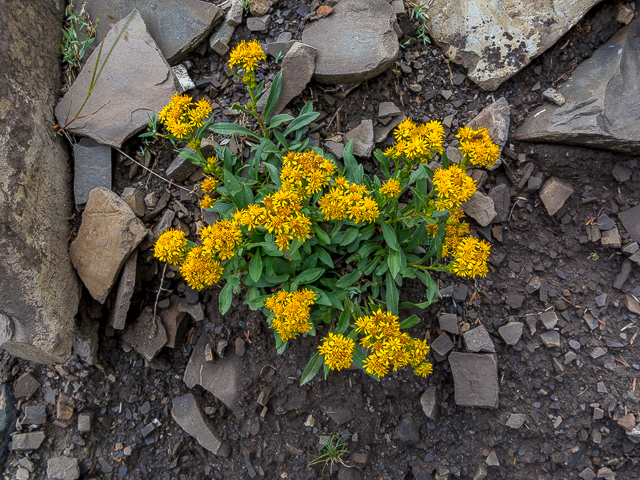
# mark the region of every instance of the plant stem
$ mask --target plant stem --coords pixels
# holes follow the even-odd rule
[[[268,133],[265,128],[259,113],[258,114],[255,98],[254,92],[252,87],[247,86],[250,95],[252,108],[252,112],[258,123],[264,138],[268,139]]]

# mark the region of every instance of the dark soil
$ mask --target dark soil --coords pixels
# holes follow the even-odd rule
[[[449,295],[421,314],[422,322],[410,330],[413,337],[436,338],[438,312],[458,313],[469,326],[485,325],[497,347],[501,401],[498,409],[463,408],[455,405],[453,378],[447,361],[435,362],[434,374],[423,380],[406,371],[393,373],[378,383],[356,369],[331,375],[299,387],[299,378],[319,339],[310,337],[292,341],[282,356],[276,354],[273,336],[260,312],[252,312],[236,297],[231,312],[223,318],[218,312],[216,287],[199,294],[206,310],[206,322],[191,322],[183,349],[162,351],[167,370],[151,369],[135,351],[124,352],[120,335],[100,329],[99,366],[90,367],[73,358],[63,366],[54,368],[39,366],[3,355],[3,379],[10,381],[29,370],[45,384],[25,405],[42,404],[64,390],[75,398],[75,414],[69,423],[55,420],[55,405],[48,405],[45,445],[29,456],[36,466],[31,478],[43,478],[47,459],[63,451],[81,460],[82,478],[231,479],[266,478],[323,479],[322,466],[306,466],[319,452],[319,436],[339,431],[349,435],[344,463],[359,469],[350,471],[338,465],[323,472],[341,479],[391,479],[472,478],[493,450],[501,466],[488,468],[490,479],[575,479],[586,468],[610,467],[621,480],[640,479],[640,449],[616,422],[623,414],[640,412],[640,384],[634,389],[640,370],[638,319],[621,304],[625,291],[640,295],[640,272],[636,265],[621,291],[611,287],[625,257],[617,250],[586,242],[586,224],[602,213],[611,215],[640,203],[640,176],[634,159],[618,154],[576,147],[507,143],[507,150],[526,155],[525,163],[503,154],[503,165],[490,173],[483,190],[506,183],[512,195],[509,220],[498,225],[502,239],[488,229],[477,231],[492,242],[491,270],[487,278],[464,282],[469,289],[464,301],[456,301]],[[348,130],[365,118],[376,119],[380,101],[394,101],[408,117],[423,121],[454,115],[449,143],[458,128],[499,97],[506,97],[512,109],[512,129],[542,102],[541,93],[568,74],[621,27],[616,20],[616,1],[607,1],[596,7],[554,47],[491,94],[463,78],[465,70],[447,61],[436,47],[414,43],[402,51],[400,61],[412,69],[403,74],[399,63],[384,74],[351,90],[313,84],[289,107],[296,112],[310,98],[323,114],[319,140]],[[170,399],[189,391],[181,379],[198,336],[207,334],[213,342],[249,338],[243,362],[241,409],[236,415],[205,390],[195,388],[216,411],[210,415],[219,433],[232,447],[230,458],[214,456],[183,431],[170,417]],[[206,52],[188,58],[193,79],[212,77],[227,88],[207,87],[191,93],[197,98],[211,94],[216,121],[230,121],[229,106],[248,101],[243,87],[225,75],[225,58]],[[528,162],[547,177],[553,175],[570,182],[576,191],[557,215],[550,218],[536,193],[517,186]],[[499,326],[552,308],[557,312],[562,348],[548,348],[540,341],[541,322],[533,335],[526,323],[521,341],[513,347],[506,346],[498,333]],[[281,0],[268,35],[256,37],[243,26],[237,29],[233,42],[254,38],[269,42],[286,30],[299,40],[303,24],[298,2]],[[161,270],[148,249],[138,259],[140,286],[129,319],[155,300]],[[115,193],[131,185],[161,195],[168,185],[135,169],[128,161],[119,157],[115,174]],[[440,419],[433,421],[422,412],[420,394],[431,384],[439,388]],[[194,234],[201,216],[196,201],[172,186],[171,192],[192,214],[181,219]],[[393,434],[400,421],[410,415],[420,431],[420,440],[409,444]],[[154,148],[153,169],[162,175],[173,157],[169,148]],[[624,162],[634,170],[633,179],[621,185],[610,174],[616,162]],[[91,433],[77,433],[77,414],[86,410],[96,413]],[[180,278],[171,271],[161,298],[185,290]],[[265,415],[255,400],[266,385],[274,388]],[[519,430],[504,426],[511,413],[525,413],[527,420]],[[11,452],[4,477],[13,479],[22,453]],[[461,280],[444,273],[439,279],[440,289],[458,289]],[[271,59],[258,73],[268,79],[280,69]],[[543,286],[531,295],[524,290],[533,275],[539,277]],[[339,426],[328,413],[349,411],[351,418]],[[421,299],[421,286],[411,284],[401,295]],[[582,318],[587,311],[601,321],[593,332]],[[107,310],[88,303],[88,310],[105,323]],[[145,439],[140,429],[157,420],[157,429]],[[519,309],[508,306],[513,295],[526,297]],[[606,293],[608,305],[599,308],[593,298]],[[608,352],[595,360],[589,355],[599,345]],[[603,419],[593,420],[595,406],[605,411]],[[565,365],[565,354],[574,351],[578,359]],[[126,149],[133,155],[140,144],[133,139]],[[439,93],[445,89],[454,92],[448,101]],[[596,383],[603,382],[608,392],[599,394]],[[568,340],[577,340],[581,348],[572,350]],[[461,338],[455,337],[456,349],[463,350]],[[409,86],[420,85],[423,91],[415,94]],[[628,237],[619,223],[624,245]]]

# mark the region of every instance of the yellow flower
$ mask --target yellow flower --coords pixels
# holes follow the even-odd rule
[[[490,168],[494,165],[500,153],[500,149],[491,139],[486,128],[482,127],[476,130],[466,127],[460,128],[456,137],[460,139],[460,146],[458,147],[464,157],[468,159],[471,164]]]
[[[158,118],[165,127],[169,133],[176,137],[189,142],[189,147],[195,149],[200,146],[199,140],[191,138],[196,129],[202,126],[208,116],[211,112],[211,108],[208,101],[203,99],[192,104],[192,97],[186,95],[174,94],[171,99],[168,105],[163,108],[158,114]]]
[[[433,158],[434,153],[443,153],[443,148],[444,128],[440,122],[435,121],[431,121],[425,124],[417,125],[409,118],[400,123],[394,132],[394,136],[396,140],[396,144],[385,151],[385,154],[391,158],[396,159],[403,157],[411,161],[417,160],[421,163],[425,163]]]
[[[341,334],[335,335],[333,333],[329,333],[329,335],[323,339],[323,344],[318,347],[319,352],[324,356],[324,361],[330,370],[340,370],[344,368],[348,368],[351,364],[353,355],[355,348],[355,344],[354,340]]]
[[[230,54],[229,67],[236,65],[240,66],[244,70],[246,74],[254,70],[260,60],[266,60],[266,56],[257,40],[246,42],[243,40],[240,44],[233,49]]]
[[[212,255],[216,254],[222,260],[226,260],[232,258],[235,254],[236,249],[242,241],[242,233],[236,221],[225,219],[217,222],[200,230],[199,234],[202,241],[202,245],[205,251]]]
[[[309,321],[310,311],[310,307],[314,304],[315,296],[314,292],[308,289],[304,289],[294,292],[288,292],[281,290],[265,300],[265,307],[272,311],[274,314],[271,325],[284,342],[296,337],[299,333],[305,333],[313,328]]]
[[[182,259],[186,253],[187,240],[183,231],[173,229],[169,229],[160,235],[154,246],[154,257],[163,262],[167,262],[176,266]]]
[[[383,184],[379,190],[379,192],[388,198],[394,198],[398,196],[401,192],[401,185],[399,181],[395,179],[390,179]]]
[[[414,368],[414,374],[418,376],[425,377],[433,372],[433,365],[430,363],[422,363],[420,364]]]
[[[374,375],[380,378],[384,377],[388,373],[389,369],[389,361],[388,357],[384,354],[378,353],[373,353],[368,356],[363,362],[363,366],[366,372],[370,374],[370,375]]]
[[[283,158],[283,164],[280,177],[283,189],[290,190],[300,197],[305,198],[319,191],[328,184],[335,170],[335,166],[328,160],[317,154],[313,150],[309,150],[305,153],[297,153],[291,152]]]
[[[217,182],[212,178],[206,178],[201,184],[201,188],[204,193],[209,193],[213,192],[216,188],[216,184]]]
[[[435,171],[433,181],[438,194],[436,202],[436,209],[440,211],[455,209],[468,200],[476,190],[475,181],[469,177],[463,169],[457,165],[453,164],[447,169],[442,168]]]
[[[265,223],[267,213],[265,208],[256,204],[252,204],[247,207],[249,208],[239,210],[234,214],[234,218],[240,225],[247,226],[249,231],[261,226]]]
[[[477,276],[485,277],[488,271],[487,264],[487,259],[490,252],[490,244],[483,240],[479,240],[473,237],[465,237],[450,252],[454,259],[450,266],[450,271],[459,276],[464,276],[473,278]]]
[[[207,208],[211,208],[214,202],[213,198],[210,195],[206,194],[203,198],[200,203],[200,207],[204,209]]]
[[[213,256],[204,250],[202,246],[197,246],[189,250],[180,269],[180,273],[191,288],[199,290],[205,287],[217,283],[222,275],[223,269],[219,262],[215,260]]]
[[[379,215],[379,208],[377,202],[371,198],[366,196],[369,193],[364,185],[353,184],[341,176],[335,179],[333,183],[334,186],[319,199],[318,203],[320,210],[328,220],[342,220],[346,218],[352,219],[355,223],[368,222],[373,222]]]

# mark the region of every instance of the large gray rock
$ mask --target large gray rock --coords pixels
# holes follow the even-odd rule
[[[456,405],[462,406],[497,407],[499,399],[499,386],[498,381],[497,358],[495,354],[478,354],[453,352],[448,357],[454,379]]]
[[[467,202],[463,203],[461,207],[466,214],[478,222],[482,226],[486,228],[496,216],[493,199],[478,191],[476,191]]]
[[[302,42],[316,48],[318,52],[316,60],[314,79],[323,83],[336,84],[361,82],[374,77],[387,70],[396,60],[399,49],[398,39],[394,27],[396,16],[394,9],[386,0],[342,0],[335,6],[332,14],[315,22],[309,23],[303,31]]]
[[[528,3],[517,0],[421,0],[429,7],[427,24],[430,35],[443,50],[446,57],[466,67],[470,79],[486,90],[495,90],[503,82],[527,65],[536,57],[549,48],[573,26],[599,0],[534,0]]]
[[[149,33],[140,14],[136,14],[126,29],[127,39],[122,38],[113,49],[104,69],[83,109],[79,111],[89,89],[93,71],[97,61],[98,49],[94,51],[74,83],[55,110],[57,121],[69,131],[79,135],[88,136],[100,143],[120,148],[124,141],[146,126],[151,113],[160,111],[170,100],[179,87],[178,83],[162,53]],[[116,39],[117,32],[125,27],[126,18],[116,24],[116,29],[110,30],[104,40],[103,53],[100,64]]]
[[[55,123],[53,108],[60,91],[61,66],[60,51],[64,4],[58,1],[47,0],[40,2],[3,2],[0,20],[0,183],[0,294],[0,347],[19,357],[38,363],[64,362],[71,353],[73,323],[81,292],[81,285],[73,269],[67,252],[69,228],[66,218],[71,216],[73,205],[70,160],[64,138],[56,134],[52,127]]]
[[[94,188],[101,187],[111,189],[112,179],[112,162],[111,147],[99,144],[93,140],[85,137],[78,143],[73,146],[74,158],[74,189],[75,203],[80,206],[85,205],[88,199],[90,193]]]
[[[279,100],[271,115],[276,115],[280,113],[290,101],[302,93],[311,79],[314,71],[315,66],[316,50],[312,47],[296,41],[285,56],[282,63],[282,85]],[[263,111],[271,90],[270,86],[258,102],[258,110]]]
[[[135,215],[129,206],[117,195],[109,190],[102,188],[96,188],[91,193],[83,217],[82,223],[76,238],[71,245],[69,252],[72,262],[85,285],[94,299],[101,303],[105,301],[118,277],[121,269],[131,253],[145,237],[147,232],[143,224]]]
[[[80,470],[77,458],[62,456],[57,456],[49,459],[47,463],[47,478],[50,480],[77,480],[80,476]]]
[[[600,47],[591,57],[580,64],[574,71],[570,80],[557,89],[566,99],[564,106],[545,105],[530,114],[523,125],[516,132],[516,139],[526,141],[555,142],[600,148],[636,154],[640,153],[640,131],[637,127],[640,122],[640,85],[637,79],[640,75],[640,17],[615,34],[608,43]]]
[[[132,13],[134,7],[139,6],[141,15],[148,27],[149,32],[156,42],[169,63],[175,64],[202,41],[222,18],[223,11],[211,3],[198,0],[148,0],[142,4],[137,0],[94,0],[87,2],[86,9],[94,23],[96,19],[101,20],[96,28],[97,38],[101,39],[109,30],[111,24],[120,20]],[[78,8],[82,7],[83,3],[78,3]]]
[[[223,358],[216,358],[215,362],[208,362],[205,358],[205,349],[208,342],[207,335],[203,334],[199,339],[194,349],[184,374],[183,379],[188,388],[193,388],[197,383],[215,396],[234,412],[239,411],[240,385],[240,379],[242,371],[241,360],[232,352],[227,352]]]
[[[200,445],[215,454],[227,457],[230,453],[230,448],[228,444],[220,439],[214,430],[213,424],[208,418],[203,415],[201,408],[201,400],[190,393],[179,397],[175,397],[172,401],[172,416],[177,423],[190,435],[196,438]]]

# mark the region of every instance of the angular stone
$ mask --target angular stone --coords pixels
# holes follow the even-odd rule
[[[120,330],[125,328],[127,316],[130,306],[132,296],[134,291],[136,278],[138,250],[134,250],[129,256],[122,270],[119,281],[115,300],[109,312],[109,325],[115,329]]]
[[[439,355],[444,357],[453,349],[454,345],[447,333],[443,332],[431,343],[431,348]]]
[[[616,476],[614,472],[608,467],[603,467],[597,470],[597,478],[601,478],[605,480],[615,480]]]
[[[91,431],[91,425],[93,416],[92,413],[87,412],[79,413],[78,420],[78,432],[85,433]]]
[[[172,295],[170,299],[170,306],[166,309],[158,311],[161,320],[166,332],[167,338],[166,346],[170,348],[181,348],[182,342],[182,338],[186,332],[187,322],[185,322],[186,318],[186,314],[179,309],[180,300],[177,295]]]
[[[379,125],[374,127],[374,143],[381,143],[385,141],[392,130],[394,130],[400,123],[406,119],[405,113],[401,113],[401,114],[391,118],[393,119],[386,125]]]
[[[229,50],[229,44],[232,38],[236,27],[230,24],[225,21],[218,31],[212,35],[209,40],[209,44],[211,49],[218,54],[222,55],[226,54]],[[231,10],[226,14],[228,15]]]
[[[104,188],[96,188],[91,193],[83,217],[82,223],[77,236],[71,245],[69,255],[80,277],[94,299],[101,303],[105,301],[114,284],[123,265],[130,254],[144,238],[147,232],[143,224],[135,215],[124,201],[114,193]]]
[[[495,90],[503,82],[529,64],[532,60],[550,47],[576,24],[580,19],[598,0],[536,0],[532,3],[512,2],[506,4],[481,0],[436,0],[428,3],[428,18],[426,24],[435,43],[443,49],[445,56],[467,68],[469,78],[485,90]]]
[[[592,469],[587,467],[588,468],[583,469],[579,475],[580,478],[584,480],[593,480],[596,478],[596,474],[594,473]]]
[[[133,187],[128,187],[124,189],[121,197],[138,217],[143,217],[146,211],[145,197],[144,192]]]
[[[571,79],[565,84],[559,87],[559,91],[567,100],[565,106],[559,107],[546,105],[531,113],[516,133],[517,140],[552,142],[594,147],[636,154],[640,153],[640,131],[635,127],[640,120],[640,85],[631,79],[640,76],[640,64],[636,61],[640,53],[640,19],[637,19],[628,26],[619,30],[607,43],[596,50],[592,56],[583,62],[573,71]]]
[[[421,396],[420,401],[423,411],[427,417],[435,421],[439,420],[439,413],[438,396],[437,387],[433,386],[429,386]]]
[[[123,337],[124,341],[133,346],[137,352],[143,355],[147,361],[151,361],[167,343],[167,333],[159,315],[156,315],[155,321],[153,318],[153,307],[147,305],[135,322],[128,326]]]
[[[439,323],[440,329],[453,334],[459,335],[459,330],[458,319],[456,314],[444,314],[439,317]]]
[[[0,82],[0,206],[1,229],[0,236],[0,346],[11,354],[38,363],[64,362],[71,353],[73,323],[81,293],[81,285],[68,257],[69,218],[73,210],[72,180],[68,144],[65,138],[54,131],[53,107],[59,96],[62,76],[60,56],[61,32],[64,7],[54,2],[13,2],[4,4],[0,16],[0,69],[3,73]]]
[[[96,28],[98,40],[109,32],[110,24],[117,22],[130,14],[134,7],[138,7],[142,18],[147,25],[148,30],[169,63],[175,64],[209,35],[213,27],[222,19],[223,13],[219,8],[210,3],[198,0],[153,0],[142,4],[135,0],[120,0],[116,2],[105,0],[94,0],[87,3],[86,9],[94,23],[96,19],[101,20]]]
[[[640,243],[640,205],[639,205],[618,214],[618,217],[627,233],[629,234],[634,241]]]
[[[192,163],[188,160],[178,155],[173,161],[167,169],[166,172],[167,177],[177,182],[182,182],[189,178],[192,174],[196,172],[200,167]]]
[[[552,176],[542,187],[540,191],[540,196],[544,204],[548,214],[552,216],[560,210],[569,197],[574,191],[573,187],[569,183]]]
[[[246,23],[247,27],[250,31],[259,32],[266,32],[270,24],[271,20],[270,15],[263,15],[255,17],[257,16],[248,17]]]
[[[184,65],[180,64],[171,67],[171,71],[177,80],[181,88],[182,93],[196,88],[195,84],[189,75],[187,68]]]
[[[496,452],[492,450],[485,460],[485,463],[489,466],[498,466],[500,465]]]
[[[267,14],[270,8],[270,4],[269,0],[248,0],[249,9],[251,14],[255,16],[259,16]]]
[[[519,322],[509,322],[508,324],[499,328],[499,332],[501,336],[507,345],[513,345],[517,344],[521,337],[523,329],[523,324]]]
[[[224,358],[218,359],[214,362],[205,362],[205,347],[207,343],[207,334],[202,334],[193,350],[184,374],[183,380],[188,388],[193,388],[197,383],[215,396],[234,412],[239,411],[240,387],[240,382],[242,371],[241,360],[232,352],[228,352]]]
[[[26,406],[24,408],[24,416],[20,422],[23,425],[42,425],[46,423],[47,416],[46,413],[46,405],[42,404],[44,405]]]
[[[602,231],[610,230],[616,227],[616,225],[614,221],[607,215],[603,214],[599,216],[597,220],[597,224],[598,228]]]
[[[314,79],[322,83],[336,84],[361,82],[374,77],[390,68],[397,58],[399,50],[398,38],[394,28],[396,17],[393,7],[385,0],[342,0],[335,6],[332,14],[315,22],[307,24],[302,35],[302,42],[316,48],[318,52],[316,60]]]
[[[533,275],[525,287],[525,291],[530,294],[531,294],[539,290],[541,286],[541,281],[539,277]]]
[[[169,103],[171,97],[178,89],[178,83],[152,37],[148,33],[144,22],[138,12],[126,29],[127,40],[119,41],[113,49],[104,69],[83,109],[79,111],[89,89],[93,70],[96,64],[98,51],[94,51],[72,86],[55,109],[57,121],[70,132],[90,137],[100,143],[120,148],[125,140],[147,126],[150,114],[158,112]],[[103,42],[103,52],[108,52],[116,39],[118,31],[124,28],[127,19],[123,19],[108,33]],[[100,25],[110,23],[104,20]],[[73,120],[77,113],[79,117]],[[99,2],[88,2],[94,4]]]
[[[204,309],[200,303],[190,304],[185,299],[181,299],[178,305],[178,309],[180,312],[187,313],[196,321],[204,321],[205,317]]]
[[[80,471],[78,461],[76,458],[63,456],[57,456],[49,459],[47,463],[47,478],[50,480],[77,480],[80,476]]]
[[[97,357],[99,338],[98,337],[98,332],[100,325],[98,320],[86,318],[88,319],[82,319],[76,322],[76,327],[74,333],[73,347],[72,350],[73,354],[88,365],[94,365],[98,363],[98,357]]]
[[[332,419],[333,422],[338,426],[344,425],[353,419],[353,413],[348,407],[342,407],[335,410],[327,412],[327,416]]]
[[[553,88],[549,88],[543,92],[542,95],[548,101],[560,106],[564,105],[566,102],[566,100],[562,94],[558,92]]]
[[[560,335],[556,330],[551,330],[540,334],[540,338],[544,344],[548,347],[561,347],[561,342]]]
[[[345,144],[332,141],[327,141],[325,145],[329,152],[333,154],[337,159],[342,159],[343,157],[344,145]]]
[[[480,226],[487,227],[496,216],[493,199],[484,195],[483,193],[476,191],[467,202],[462,204],[462,208],[465,213],[476,221]]]
[[[282,85],[279,99],[272,113],[273,116],[279,114],[289,102],[301,94],[311,79],[314,71],[315,65],[316,50],[312,47],[299,42],[295,42],[282,61]],[[258,110],[263,111],[272,88],[270,86],[258,102]]]
[[[505,303],[510,307],[516,309],[521,307],[525,299],[526,298],[522,295],[517,294],[513,295],[509,295],[506,299]]]
[[[76,205],[81,206],[86,204],[88,200],[90,192],[95,188],[100,187],[111,189],[112,179],[112,154],[111,147],[106,145],[102,145],[89,138],[85,137],[78,143],[73,146],[74,158],[74,193]]]
[[[23,373],[13,384],[14,391],[13,391],[15,398],[23,398],[32,396],[40,387],[41,383],[30,374],[28,373]]]
[[[367,119],[361,121],[360,125],[354,129],[348,132],[344,136],[344,141],[346,145],[353,138],[353,155],[366,158],[370,157],[375,146],[374,143],[374,137],[373,124],[372,120]]]
[[[612,169],[612,174],[618,182],[623,183],[631,179],[632,173],[633,173],[631,169],[625,166],[620,163],[616,163],[613,170]]]
[[[626,306],[628,310],[635,314],[640,315],[640,303],[630,294],[626,294],[623,300],[624,305]]]
[[[14,434],[12,438],[12,450],[16,451],[25,450],[34,450],[40,447],[45,438],[45,433],[40,431],[35,432],[26,433],[18,434]]]
[[[379,109],[378,118],[385,118],[391,116],[396,116],[401,115],[402,112],[400,110],[393,102],[381,102],[379,105]]]
[[[522,414],[511,414],[506,424],[507,426],[511,428],[516,429],[520,428],[524,423],[526,420],[526,415]]]
[[[552,330],[556,325],[558,320],[557,316],[555,312],[551,310],[552,311],[547,311],[543,312],[539,315],[540,319],[544,325],[547,330]]]
[[[473,478],[473,480],[485,480],[487,477],[487,471],[486,466],[482,463],[481,463],[478,468],[478,469]]]
[[[636,263],[640,264],[640,256],[638,255],[637,254],[640,249],[640,247],[637,242],[634,242],[627,245],[622,249],[623,253],[630,255],[633,255],[629,258]]]
[[[477,354],[453,352],[449,356],[449,361],[454,379],[456,404],[461,406],[498,407],[499,393],[497,358],[495,354]]]
[[[18,412],[16,408],[16,400],[11,391],[10,383],[6,382],[0,385],[0,465],[5,462],[9,452],[8,446],[11,439],[10,435],[16,428],[16,419],[18,416]]]
[[[488,332],[482,324],[480,326],[463,333],[463,337],[466,349],[472,352],[495,352],[495,347]]]
[[[494,223],[508,220],[510,203],[510,195],[509,188],[504,183],[491,189],[488,194],[489,198],[493,199],[496,215],[492,221]]]
[[[630,259],[625,259],[622,264],[620,273],[616,277],[613,284],[613,288],[621,290],[628,278],[631,272],[632,268],[632,263]]]
[[[509,135],[510,121],[511,112],[507,99],[502,97],[485,108],[474,118],[466,126],[475,129],[482,127],[487,128],[489,135],[495,144],[498,145],[501,153]]]
[[[75,403],[74,399],[65,393],[60,393],[56,405],[56,419],[65,421],[70,420],[73,414],[74,410]]]
[[[214,426],[209,418],[203,415],[201,408],[201,401],[191,393],[179,397],[175,397],[172,401],[172,409],[171,413],[174,420],[190,435],[196,438],[200,445],[215,454],[227,457],[230,453],[230,448],[228,444],[220,439],[214,430]]]
[[[602,236],[601,241],[603,247],[620,248],[621,246],[621,238],[618,230],[615,226],[611,229],[602,232]]]
[[[396,427],[394,431],[393,438],[407,445],[415,444],[420,441],[420,431],[412,415],[408,414],[403,416],[402,420]]]

